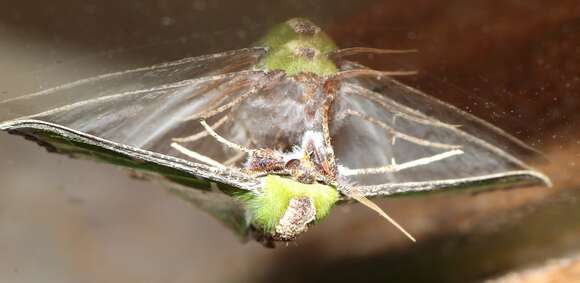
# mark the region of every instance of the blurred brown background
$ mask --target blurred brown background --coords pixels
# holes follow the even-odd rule
[[[170,60],[248,46],[272,25],[295,16],[309,17],[330,33],[341,47],[364,46],[383,48],[417,48],[421,53],[411,56],[357,58],[380,69],[403,65],[419,70],[421,75],[405,81],[489,121],[543,151],[551,162],[536,165],[554,180],[554,188],[526,188],[480,194],[388,199],[380,204],[420,239],[413,246],[399,233],[365,208],[354,205],[336,208],[330,217],[296,242],[270,251],[255,243],[243,244],[220,223],[161,189],[159,185],[130,179],[122,169],[53,155],[20,138],[0,132],[0,282],[330,282],[471,282],[492,279],[504,282],[546,282],[547,278],[567,282],[580,282],[578,254],[580,250],[580,176],[580,3],[576,1],[504,0],[308,1],[220,1],[216,0],[100,1],[57,0],[48,2],[22,1],[0,3],[0,100],[98,74]]]

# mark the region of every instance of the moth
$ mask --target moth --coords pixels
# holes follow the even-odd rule
[[[106,74],[0,102],[0,129],[34,141],[51,151],[77,158],[87,158],[128,167],[143,177],[161,181],[172,191],[212,214],[242,236],[250,235],[269,246],[275,241],[291,241],[324,218],[335,204],[352,200],[360,202],[387,218],[410,238],[415,239],[369,198],[460,190],[473,191],[493,188],[529,185],[550,185],[550,179],[522,161],[539,154],[519,140],[486,122],[397,81],[396,76],[414,75],[413,71],[378,71],[349,60],[349,55],[363,53],[390,54],[412,52],[414,50],[386,50],[360,47],[339,49],[329,36],[308,19],[295,18],[275,26],[254,47],[185,59],[136,69]]]

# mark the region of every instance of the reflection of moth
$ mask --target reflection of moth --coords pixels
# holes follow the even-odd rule
[[[195,203],[245,235],[250,229],[263,240],[291,240],[324,217],[338,200],[355,199],[388,217],[366,197],[417,193],[455,188],[478,189],[491,187],[549,183],[548,178],[530,168],[519,159],[536,153],[521,142],[487,123],[393,80],[391,76],[413,74],[400,71],[389,72],[375,71],[345,59],[348,55],[361,52],[382,53],[409,52],[366,48],[338,49],[327,35],[308,20],[292,19],[274,28],[257,47],[186,59],[138,69],[103,75],[2,102],[0,112],[1,129],[26,136],[54,151],[80,157],[86,157],[130,167],[148,176],[158,176],[169,183],[173,191]]]

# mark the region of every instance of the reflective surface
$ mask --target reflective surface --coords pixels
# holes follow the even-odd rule
[[[557,7],[544,2],[494,1],[449,1],[427,4],[422,1],[380,1],[298,2],[272,4],[267,1],[236,2],[214,1],[179,1],[147,3],[126,1],[122,3],[58,1],[47,4],[24,1],[0,8],[0,92],[3,99],[95,75],[184,57],[246,47],[273,24],[295,16],[308,16],[327,29],[341,47],[419,48],[419,55],[363,58],[379,70],[405,65],[421,71],[418,77],[406,81],[430,94],[485,119],[543,151],[551,163],[537,165],[555,181],[552,189],[532,188],[478,194],[389,199],[381,205],[417,236],[420,244],[412,245],[374,214],[357,205],[342,207],[291,247],[267,250],[254,243],[243,245],[220,223],[163,190],[161,185],[134,180],[117,168],[48,154],[44,150],[17,137],[0,134],[0,178],[0,279],[10,282],[171,281],[176,282],[271,281],[285,276],[288,282],[326,278],[347,282],[363,277],[379,281],[387,279],[462,282],[486,278],[577,251],[579,225],[577,200],[580,181],[576,176],[580,150],[578,126],[580,56],[579,15],[575,1],[559,1]]]

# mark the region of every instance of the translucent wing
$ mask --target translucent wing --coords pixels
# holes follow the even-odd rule
[[[157,89],[180,82],[192,79],[241,71],[252,67],[261,55],[265,52],[263,48],[249,48],[210,55],[188,58],[141,68],[102,75],[78,81],[53,88],[7,100],[0,101],[0,122],[37,114],[50,110],[80,102],[125,93],[148,90],[153,88]]]
[[[341,172],[344,177],[361,186],[366,195],[387,195],[463,187],[473,188],[489,186],[518,185],[540,183],[549,184],[548,178],[528,167],[520,158],[536,154],[535,152],[513,137],[475,117],[389,78],[375,79],[344,81],[339,91],[334,110],[333,134],[338,162],[343,166]]]
[[[250,81],[259,80],[263,73],[250,70],[264,53],[264,48],[250,48],[212,55],[183,59],[178,61],[90,78],[33,94],[0,102],[0,129],[27,136],[56,151],[99,159],[161,174],[187,183],[192,179],[202,179],[215,181],[245,189],[254,189],[257,181],[241,172],[216,168],[174,157],[178,154],[170,147],[171,139],[196,130],[200,125],[186,122],[186,118],[204,111],[211,105],[218,106],[228,102],[248,91]],[[214,144],[202,149],[208,152],[222,152],[221,147]]]
[[[418,113],[451,125],[456,125],[461,127],[464,132],[474,135],[481,139],[493,144],[498,147],[521,159],[535,158],[540,160],[544,158],[539,152],[530,147],[520,140],[506,133],[502,130],[487,122],[446,103],[432,97],[420,91],[393,79],[387,78],[363,78],[356,80],[356,84],[367,89],[378,93],[392,101],[397,103],[408,111]],[[340,67],[344,69],[353,69],[368,68],[363,65],[354,62],[344,61]]]

